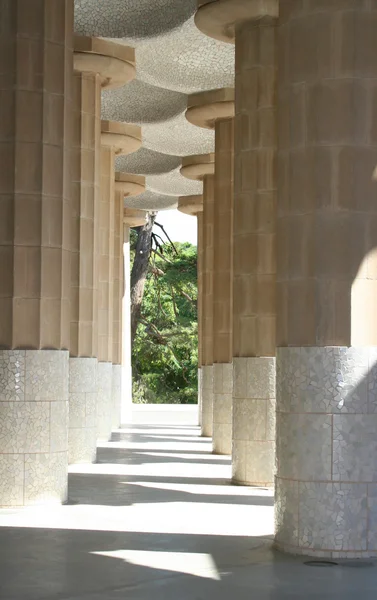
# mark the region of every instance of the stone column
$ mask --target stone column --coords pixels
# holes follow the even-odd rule
[[[376,313],[377,297],[376,266],[377,226],[376,185],[372,177],[377,163],[376,94],[375,66],[377,62],[375,28],[377,21],[377,2],[323,2],[318,12],[315,2],[302,3],[294,0],[287,7],[282,2],[279,30],[279,55],[282,64],[279,79],[278,321],[277,326],[277,424],[276,545],[289,552],[324,557],[364,557],[377,555],[377,328]]]
[[[123,288],[122,309],[122,367],[121,390],[121,426],[131,422],[132,416],[132,360],[131,337],[131,301],[130,296],[131,282],[130,278],[131,274],[130,255],[130,229],[133,227],[143,226],[145,223],[146,212],[141,210],[128,208],[124,208],[123,217],[123,257],[124,273],[123,278],[124,284]]]
[[[101,89],[126,84],[135,74],[132,49],[96,38],[76,37],[74,45],[74,115],[72,216],[71,298],[69,413],[69,463],[93,462],[96,456],[97,370],[98,340],[98,294],[97,283],[98,261],[98,230],[100,191],[101,113]]]
[[[227,88],[190,95],[185,118],[194,125],[215,130],[215,187],[214,224],[213,319],[213,452],[221,454],[231,454],[232,446],[232,387],[233,381],[232,346],[233,246],[233,162],[234,128],[233,124],[234,110],[234,89]]]
[[[73,0],[42,0],[36,4],[15,0],[4,0],[1,4],[0,45],[1,66],[0,175],[0,366],[0,507],[63,502],[67,497],[68,395],[70,257],[70,204],[71,186],[70,157],[72,137]]]
[[[275,409],[275,298],[276,276],[275,242],[276,200],[276,111],[275,107],[276,67],[276,18],[278,14],[278,3],[271,0],[242,1],[238,0],[217,0],[209,4],[201,0],[195,19],[197,25],[204,33],[227,42],[235,42],[236,65],[235,84],[235,163],[234,232],[233,381],[233,480],[238,483],[268,486],[273,484],[274,469]]]
[[[201,370],[202,360],[202,315],[203,311],[202,307],[203,303],[202,290],[203,252],[203,195],[197,195],[195,196],[183,196],[179,198],[178,205],[178,210],[185,214],[192,215],[197,217],[197,285],[198,289],[197,298],[198,336],[198,411],[199,425],[201,425],[202,385],[202,374]]]
[[[141,131],[140,127],[112,121],[101,121],[101,197],[99,219],[99,254],[98,287],[99,291],[98,312],[98,367],[97,390],[97,434],[99,439],[108,440],[111,435],[113,419],[113,398],[112,394],[113,374],[113,321],[114,299],[114,205],[115,183],[114,161],[116,155],[128,154],[137,150],[141,145]]]
[[[113,350],[112,361],[113,365],[112,370],[112,428],[117,429],[121,425],[122,389],[122,309],[124,282],[123,248],[124,242],[124,198],[127,197],[135,196],[145,191],[145,177],[119,172],[115,173],[115,196],[114,201],[115,205],[114,216],[114,262],[113,285]]]
[[[203,181],[203,294],[202,317],[202,371],[201,386],[202,391],[201,398],[200,417],[202,436],[207,437],[212,437],[213,411],[213,251],[214,205],[214,154],[189,156],[182,159],[181,175],[191,179]]]
[[[202,376],[203,354],[203,263],[204,259],[203,236],[203,212],[197,213],[197,249],[198,255],[197,266],[198,272],[197,276],[198,286],[198,423],[201,428],[202,398],[202,384],[203,380]]]

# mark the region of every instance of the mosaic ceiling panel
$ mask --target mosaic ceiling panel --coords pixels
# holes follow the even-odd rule
[[[75,0],[75,30],[77,34],[104,37],[136,48],[136,79],[120,89],[102,91],[102,118],[142,125],[143,147],[133,155],[117,157],[115,170],[146,175],[146,190],[144,194],[127,200],[126,206],[149,209],[164,209],[176,206],[178,196],[198,194],[202,191],[202,183],[185,179],[180,174],[181,156],[209,153],[214,150],[214,132],[198,128],[185,121],[188,94],[211,89],[234,85],[234,47],[207,37],[197,30],[193,17],[196,7],[196,0]]]

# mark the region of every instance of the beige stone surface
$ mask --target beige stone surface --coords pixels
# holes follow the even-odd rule
[[[214,261],[214,212],[215,194],[214,177],[210,175],[204,178],[203,199],[204,199],[203,222],[203,247],[202,288],[203,292],[202,317],[202,366],[213,365],[213,306],[214,302],[213,293]]]
[[[198,292],[198,302],[197,306],[198,320],[198,366],[200,371],[203,363],[203,278],[204,256],[203,222],[203,212],[199,212],[197,215],[197,270]],[[201,393],[200,382],[198,380],[199,398],[201,398]]]
[[[207,175],[214,175],[214,153],[204,155],[196,155],[184,157],[182,160],[182,166],[180,170],[181,174],[186,178],[196,180],[203,181],[203,178]]]
[[[61,1],[57,9],[54,3],[43,1],[37,3],[31,16],[25,1],[2,2],[0,51],[1,59],[0,181],[0,344],[1,348],[52,349],[68,349],[70,342],[70,208],[71,186],[70,167],[72,135],[71,131],[72,119],[73,1]]]
[[[216,90],[212,90],[190,95],[188,101],[188,107],[185,114],[187,120],[194,125],[204,128],[214,129],[216,121],[223,119],[228,119],[234,117],[234,88],[221,88]]]
[[[99,38],[80,36],[75,36],[74,43],[74,70],[83,73],[97,73],[101,82],[101,87],[112,89],[123,86],[134,78],[136,74],[135,63],[135,50],[130,47],[112,42]]]
[[[116,155],[126,155],[137,151],[142,146],[141,127],[135,125],[131,125],[114,121],[101,120],[101,145],[113,148]]]
[[[263,20],[265,22],[270,19],[276,19],[279,14],[279,0],[198,0],[198,9],[195,15],[195,22],[198,29],[208,36],[227,43],[234,43],[235,39],[235,27],[243,22],[253,20]]]
[[[375,106],[375,90],[369,78],[374,68],[375,37],[373,31],[375,12],[364,3],[354,3],[350,12],[343,12],[342,6],[332,3],[322,6],[321,13],[315,12],[313,3],[306,9],[298,2],[291,2],[289,7],[282,3],[279,53],[282,66],[279,84],[279,157],[278,184],[279,189],[278,216],[278,301],[277,346],[326,346],[377,345],[377,325],[374,306],[377,298],[375,262],[376,258],[376,186],[373,175],[377,160],[375,128],[375,108],[369,113],[367,106]],[[320,29],[322,42],[319,48],[315,49],[316,34]],[[337,27],[337,37],[333,37],[333,28]],[[293,17],[300,14],[299,22]]]
[[[201,212],[203,212],[203,195],[195,195],[193,196],[181,196],[178,201],[178,207],[177,207],[179,211],[185,214],[196,216]]]
[[[122,359],[122,302],[124,286],[123,246],[123,229],[124,197],[122,193],[115,191],[114,200],[114,236],[113,267],[113,328],[112,341],[113,345],[112,358],[113,365],[121,365]],[[119,410],[119,419],[120,417],[120,408]]]
[[[135,196],[140,194],[145,191],[145,177],[143,176],[131,174],[120,172],[115,172],[115,192],[121,194],[123,198],[126,196]]]
[[[215,131],[215,191],[214,214],[214,269],[213,278],[214,282],[213,307],[213,363],[231,363],[233,355],[233,188],[234,182],[233,169],[234,156],[233,152],[234,144],[234,124],[233,119],[217,120]]]
[[[123,215],[123,220],[124,224],[130,226],[128,227],[133,227],[140,226],[145,224],[145,220],[146,212],[141,210],[128,208],[124,208]]]
[[[70,354],[73,357],[96,357],[98,345],[98,290],[97,281],[98,259],[98,246],[97,223],[99,216],[100,188],[100,92],[100,80],[96,74],[84,73],[74,73],[73,104],[74,112],[72,173],[73,183],[72,193],[71,278]]]
[[[236,82],[235,155],[234,242],[234,271],[233,306],[234,310],[233,355],[238,357],[275,356],[276,288],[276,203],[277,185],[276,162],[277,146],[276,131],[276,30],[274,25],[250,21],[237,27],[236,50]]]
[[[99,218],[98,224],[99,230],[99,245],[98,249],[99,255],[98,282],[98,360],[103,363],[111,363],[112,359],[113,343],[112,339],[113,333],[113,305],[114,283],[114,214],[115,210],[114,195],[114,152],[111,147],[101,146],[101,182],[100,186],[101,192]]]

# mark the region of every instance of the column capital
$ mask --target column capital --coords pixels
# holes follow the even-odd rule
[[[131,174],[120,172],[115,172],[115,191],[121,193],[125,196],[135,196],[140,194],[145,191],[145,177],[143,176]]]
[[[135,64],[135,50],[128,46],[93,37],[75,36],[74,41],[74,71],[98,74],[101,79],[101,84],[103,88],[117,88],[123,86],[135,78],[136,73]]]
[[[234,88],[220,88],[190,95],[188,99],[188,107],[185,114],[187,120],[192,124],[199,127],[209,129],[214,129],[216,121],[233,118],[235,113],[235,106],[234,101],[235,95]]]
[[[192,195],[190,196],[183,196],[179,197],[178,202],[178,211],[191,216],[196,216],[203,211],[203,195]]]
[[[141,147],[142,143],[141,127],[139,126],[127,124],[115,121],[101,120],[101,143],[103,146],[112,147],[116,155],[126,155],[137,151]]]
[[[138,209],[124,208],[123,216],[123,220],[124,224],[130,227],[135,227],[144,225],[146,221],[146,211],[140,210]]]
[[[182,176],[192,180],[203,181],[205,176],[214,174],[215,160],[215,155],[213,152],[208,154],[200,155],[193,155],[182,158],[182,166],[180,170]]]
[[[198,7],[195,17],[195,23],[198,29],[203,33],[208,36],[221,41],[229,43],[234,43],[235,39],[235,29],[236,25],[245,21],[267,19],[276,19],[279,15],[279,0],[198,0]]]

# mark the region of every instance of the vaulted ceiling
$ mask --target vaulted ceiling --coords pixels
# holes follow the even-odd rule
[[[116,170],[146,176],[146,190],[143,194],[126,200],[126,206],[148,209],[165,209],[176,207],[178,196],[201,194],[202,182],[188,180],[180,175],[182,156],[208,153],[214,150],[214,131],[198,128],[186,121],[185,116],[188,94],[223,87],[232,87],[234,78],[234,46],[208,38],[197,29],[194,23],[196,0],[75,0],[75,30],[77,34],[102,37],[134,47],[136,51],[136,79],[122,88],[102,91],[102,118],[142,125],[143,147],[133,154],[116,158]]]

